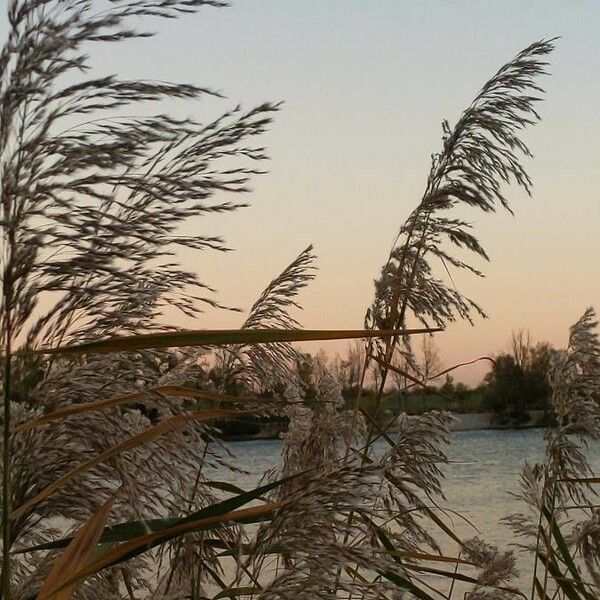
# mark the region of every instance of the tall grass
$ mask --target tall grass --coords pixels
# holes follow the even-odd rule
[[[8,35],[0,53],[0,118],[2,262],[1,324],[3,373],[3,543],[2,596],[8,599],[36,589],[49,570],[45,555],[27,555],[26,560],[10,561],[10,548],[51,539],[56,518],[72,523],[87,519],[122,484],[111,513],[118,520],[146,518],[195,508],[210,499],[210,494],[189,500],[192,486],[188,472],[204,461],[203,426],[191,426],[185,416],[185,435],[173,435],[122,457],[106,460],[93,472],[86,472],[32,509],[13,514],[31,498],[96,454],[106,453],[133,434],[142,434],[152,423],[138,411],[116,409],[90,412],[55,423],[53,427],[12,435],[19,423],[66,406],[139,391],[145,406],[157,409],[162,424],[183,417],[181,400],[152,391],[177,374],[167,371],[170,355],[150,349],[133,355],[94,356],[82,362],[55,357],[44,359],[34,353],[37,348],[84,342],[113,335],[154,331],[165,306],[172,306],[186,314],[195,316],[203,305],[218,305],[211,289],[193,273],[184,271],[172,257],[178,248],[226,250],[225,242],[216,236],[180,235],[179,226],[192,217],[234,211],[246,204],[238,199],[247,189],[266,153],[253,140],[268,128],[277,105],[266,103],[245,112],[235,107],[211,122],[173,118],[158,108],[147,116],[137,116],[140,104],[181,98],[195,103],[205,96],[220,96],[215,91],[194,85],[91,75],[88,52],[101,45],[148,37],[149,20],[172,18],[223,3],[212,0],[127,0],[114,3],[71,0],[8,0]],[[99,595],[109,597],[119,588],[112,575],[102,575],[93,583]],[[133,588],[140,587],[133,574],[127,574]],[[33,370],[38,381],[24,385]]]
[[[398,437],[391,437],[377,415],[390,369],[403,376],[401,364],[413,364],[410,336],[437,331],[456,319],[471,319],[484,311],[436,274],[462,268],[481,275],[459,252],[488,258],[469,223],[451,212],[465,206],[488,212],[509,207],[503,187],[513,182],[530,192],[531,183],[520,161],[530,154],[519,133],[539,118],[535,108],[552,40],[534,43],[520,53],[489,80],[453,127],[444,121],[442,150],[433,157],[423,196],[400,229],[378,281],[364,330],[302,330],[291,311],[299,306],[298,295],[313,278],[315,255],[309,246],[266,287],[238,329],[182,331],[158,325],[165,304],[196,317],[201,305],[219,306],[210,288],[172,259],[176,247],[225,250],[225,241],[213,236],[178,236],[180,224],[206,213],[234,211],[246,203],[222,199],[224,193],[245,193],[266,152],[251,141],[267,129],[278,106],[266,103],[247,112],[235,108],[209,124],[166,116],[127,117],[139,102],[219,95],[205,87],[104,77],[73,80],[88,69],[87,45],[148,36],[136,27],[148,18],[170,18],[222,3],[208,0],[124,0],[99,6],[90,0],[9,0],[9,34],[0,56],[0,150],[1,154],[3,442],[2,465],[2,599],[238,598],[250,600],[453,598],[465,593],[472,600],[514,598],[594,598],[600,582],[598,513],[592,495],[593,478],[585,458],[585,440],[599,438],[600,350],[591,308],[572,329],[569,347],[557,357],[551,382],[557,426],[548,431],[546,462],[524,468],[520,498],[530,509],[506,519],[535,561],[531,590],[515,588],[516,556],[479,539],[461,540],[453,530],[443,504],[443,475],[451,414],[394,415]],[[283,443],[281,470],[268,472],[255,490],[236,487],[237,461],[220,439],[217,421],[285,413],[291,425]],[[366,338],[362,380],[375,367],[378,385],[373,411],[346,408],[339,383],[319,358],[306,365],[312,374],[311,390],[297,371],[301,360],[293,341]],[[206,471],[209,465],[225,467],[232,480],[211,480]],[[197,376],[206,360],[217,367],[218,381]],[[571,510],[583,511],[578,524],[566,523]],[[440,548],[450,540],[457,553],[444,556]],[[373,452],[374,439],[384,440],[384,453]]]

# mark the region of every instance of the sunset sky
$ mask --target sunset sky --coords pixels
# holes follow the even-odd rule
[[[459,322],[435,337],[445,366],[507,349],[511,331],[526,326],[534,339],[564,346],[569,327],[590,303],[600,309],[600,70],[600,1],[507,1],[303,0],[235,0],[227,10],[208,9],[178,21],[151,23],[160,36],[115,46],[94,61],[101,72],[195,83],[222,91],[228,99],[173,105],[176,113],[204,120],[241,102],[246,109],[266,100],[286,101],[264,141],[270,152],[269,173],[256,179],[247,210],[194,221],[187,230],[223,236],[236,252],[185,254],[181,259],[217,290],[219,301],[247,309],[265,285],[311,242],[319,258],[317,278],[301,297],[303,325],[310,328],[359,328],[372,297],[372,281],[385,261],[395,232],[423,193],[431,153],[440,149],[442,118],[454,123],[485,81],[520,50],[537,39],[560,36],[550,69],[553,74],[542,81],[548,99],[540,106],[543,121],[524,135],[536,158],[525,163],[535,184],[532,199],[516,188],[504,190],[516,214],[468,215],[491,258],[482,281],[464,274],[455,275],[455,284],[484,307],[490,318],[473,326]],[[241,316],[211,309],[189,327],[234,327],[241,323]],[[486,365],[463,370],[456,378],[476,384]],[[345,344],[332,344],[332,351],[343,350]]]

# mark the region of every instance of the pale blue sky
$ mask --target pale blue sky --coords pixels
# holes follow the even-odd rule
[[[303,0],[236,0],[228,10],[204,9],[200,15],[150,25],[161,34],[152,39],[115,46],[94,61],[103,72],[197,83],[225,92],[229,100],[174,105],[175,111],[202,119],[241,102],[246,108],[265,100],[286,100],[270,134],[264,138],[270,152],[269,174],[256,180],[250,208],[233,215],[200,220],[189,229],[223,235],[237,251],[226,255],[208,253],[183,259],[219,290],[219,300],[247,308],[268,281],[311,241],[319,256],[319,276],[302,298],[305,327],[359,327],[372,293],[372,280],[385,260],[393,235],[422,193],[431,153],[439,149],[442,118],[454,121],[487,79],[524,46],[543,37],[562,36],[552,59],[552,76],[543,81],[548,100],[541,107],[543,122],[525,136],[536,158],[527,164],[536,186],[531,200],[515,189],[506,191],[517,215],[473,216],[479,236],[492,258],[483,281],[460,275],[454,281],[483,305],[491,317],[473,328],[461,323],[436,337],[446,365],[505,348],[512,329],[528,326],[534,338],[564,344],[568,327],[590,303],[600,309],[600,110],[600,1],[503,1]],[[209,311],[195,327],[236,326],[240,317]],[[481,375],[481,367],[463,373],[471,383]]]

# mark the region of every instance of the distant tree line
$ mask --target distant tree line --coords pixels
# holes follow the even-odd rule
[[[379,419],[385,420],[391,413],[403,412],[419,414],[429,410],[449,410],[460,413],[495,412],[500,423],[520,424],[528,419],[530,410],[547,410],[550,392],[548,374],[554,350],[547,342],[533,344],[525,331],[513,333],[509,350],[494,357],[491,368],[480,385],[473,388],[455,380],[449,372],[443,375],[442,383],[436,375],[444,370],[437,347],[430,336],[424,337],[420,345],[412,355],[402,354],[394,360],[395,369]],[[315,368],[319,364],[329,369],[340,384],[347,409],[357,405],[373,413],[378,370],[374,369],[362,376],[366,348],[362,343],[356,342],[348,346],[344,354],[332,357],[321,351],[315,355],[300,354],[294,367],[303,390],[304,401],[310,408],[316,401]],[[232,396],[258,396],[264,398],[280,396],[286,393],[283,384],[258,393],[248,390],[241,379],[226,376],[224,357],[212,363],[200,362],[193,371],[193,378],[184,383],[188,387],[219,392]],[[288,422],[286,415],[269,414],[265,415],[242,415],[239,419],[216,422],[215,426],[226,438],[237,439],[256,436],[267,431],[286,431]],[[23,388],[14,389],[15,401],[30,394],[40,378],[45,358],[37,357],[34,364],[29,365],[27,375],[21,379]],[[160,354],[158,369],[164,373],[173,368],[180,360],[171,351]],[[136,407],[152,420],[157,409],[140,404]],[[209,408],[210,401],[196,401],[196,409]]]
[[[424,337],[419,347],[411,354],[404,353],[395,358],[392,385],[388,391],[385,407],[388,412],[420,413],[434,409],[462,412],[495,412],[499,422],[518,424],[528,419],[530,410],[547,410],[550,394],[549,371],[554,350],[547,342],[532,343],[529,335],[524,329],[512,334],[509,350],[498,354],[491,360],[491,368],[480,385],[473,388],[455,380],[442,364],[438,350],[431,336]],[[352,403],[359,393],[360,366],[365,358],[363,348],[357,344],[349,348],[345,357],[337,357],[330,362],[343,388],[343,393],[348,403]],[[373,396],[373,389],[377,388],[376,372],[370,377],[366,376],[360,393],[360,402],[367,407]]]
[[[384,421],[394,413],[403,412],[418,414],[431,410],[449,410],[460,413],[495,412],[499,423],[518,425],[528,420],[530,410],[546,410],[549,402],[550,388],[548,376],[554,350],[547,342],[533,344],[528,333],[519,331],[512,335],[509,351],[494,355],[489,371],[480,385],[472,388],[455,379],[450,372],[446,373],[437,348],[431,336],[425,336],[413,353],[404,353],[394,359],[394,372],[378,419]],[[312,406],[317,400],[315,369],[317,364],[325,366],[333,373],[340,384],[347,409],[357,405],[373,414],[379,372],[376,368],[362,375],[366,349],[362,343],[356,342],[347,347],[343,355],[331,356],[322,351],[314,355],[300,354],[295,367],[307,406]],[[269,416],[252,416],[244,417],[236,421],[218,424],[225,435],[232,438],[252,437],[264,430],[267,424],[276,424],[283,432],[287,427],[287,417]],[[205,365],[199,380],[192,385],[220,389],[231,395],[244,395],[248,393],[239,381],[224,381],[219,363],[211,366]],[[262,396],[282,394],[284,389],[265,391]]]

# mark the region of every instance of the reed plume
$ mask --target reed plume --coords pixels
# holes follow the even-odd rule
[[[461,251],[488,260],[488,256],[468,221],[452,216],[451,212],[466,206],[489,213],[502,208],[512,210],[502,188],[507,184],[515,184],[531,194],[531,181],[520,160],[532,155],[520,136],[521,131],[541,118],[535,109],[542,91],[536,80],[547,71],[545,58],[554,49],[554,40],[542,40],[527,47],[495,74],[484,86],[453,127],[445,120],[442,125],[443,145],[441,151],[433,155],[424,193],[419,203],[400,228],[380,276],[375,282],[375,298],[366,315],[365,327],[375,329],[403,328],[410,318],[442,328],[460,318],[472,323],[475,315],[486,316],[482,308],[455,288],[452,282],[451,269],[466,270],[478,276],[483,274],[462,256]],[[363,447],[362,461],[378,461],[371,451],[374,440],[383,437],[392,448],[387,454],[386,477],[377,489],[376,498],[386,506],[387,520],[397,525],[402,533],[399,547],[415,550],[425,544],[437,550],[437,542],[428,529],[413,517],[413,511],[421,513],[437,529],[440,524],[429,506],[443,496],[441,467],[447,460],[443,447],[448,435],[449,414],[433,414],[414,418],[397,415],[388,423],[397,422],[401,427],[400,443],[395,447],[382,426],[371,427]],[[402,361],[415,371],[415,362],[408,338],[393,336],[368,342],[355,410],[358,414],[361,402],[361,390],[372,363],[377,370],[375,404],[369,420],[377,424],[390,366],[397,353],[402,354]],[[450,285],[435,274],[438,261],[450,278]],[[402,375],[424,385],[408,373]],[[473,598],[485,592],[476,588]],[[407,436],[403,435],[403,427],[408,427]]]
[[[487,260],[488,256],[472,230],[472,225],[464,219],[449,216],[448,212],[466,206],[486,212],[495,212],[499,207],[511,210],[503,191],[503,185],[513,183],[531,193],[531,181],[520,161],[522,156],[532,155],[520,136],[521,131],[539,119],[535,106],[541,99],[536,93],[542,93],[536,79],[545,73],[545,57],[554,49],[554,40],[544,40],[530,45],[504,66],[489,80],[452,128],[447,121],[443,121],[443,149],[433,156],[423,196],[399,230],[387,261],[375,283],[375,299],[366,316],[366,325],[381,329],[403,327],[409,315],[424,323],[443,327],[458,318],[472,321],[474,313],[485,317],[483,308],[435,275],[435,265],[438,261],[449,274],[451,269],[467,270],[481,277],[482,272],[452,252],[451,248],[462,250]],[[375,345],[374,351],[385,366],[391,362],[397,339]],[[384,366],[380,386],[385,385],[388,367]]]
[[[226,389],[228,383],[233,380],[245,389],[255,393],[269,394],[277,387],[281,390],[295,381],[293,369],[300,356],[290,343],[272,343],[263,345],[251,344],[219,350],[218,363],[222,379],[221,389]],[[276,277],[268,284],[250,309],[247,317],[242,325],[242,329],[259,329],[263,328],[290,329],[300,328],[300,323],[290,314],[291,310],[301,308],[296,297],[315,277],[315,257],[311,244],[303,251]]]
[[[554,354],[550,373],[551,403],[554,419],[553,425],[545,433],[546,450],[543,463],[525,464],[522,474],[520,490],[515,495],[529,510],[511,515],[504,520],[521,541],[521,547],[534,554],[535,565],[533,588],[540,597],[550,589],[557,593],[563,593],[572,598],[590,598],[590,586],[584,578],[586,574],[595,585],[599,585],[598,568],[599,545],[598,526],[598,510],[595,504],[595,479],[586,455],[588,443],[600,439],[600,341],[594,309],[590,306],[571,328],[567,348]],[[582,558],[582,565],[575,564],[578,557]]]

